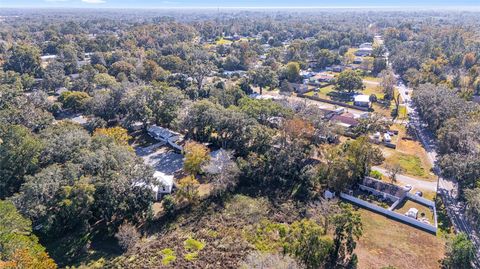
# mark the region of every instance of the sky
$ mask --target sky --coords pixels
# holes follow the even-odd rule
[[[470,7],[480,8],[480,0],[380,0],[318,0],[314,1],[302,0],[0,0],[0,8],[5,7],[43,7],[48,8],[55,7],[98,8],[293,8],[310,8],[314,7],[321,8],[417,8],[439,9],[446,8],[463,8],[467,9]]]

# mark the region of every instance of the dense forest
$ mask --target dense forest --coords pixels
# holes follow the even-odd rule
[[[221,11],[112,11],[78,12],[74,10],[0,10],[0,267],[11,268],[158,268],[357,268],[359,259],[355,251],[363,232],[362,219],[356,207],[336,199],[324,199],[325,190],[339,193],[350,189],[368,176],[375,176],[374,166],[382,165],[386,157],[369,137],[398,123],[399,98],[394,90],[396,75],[413,89],[413,101],[428,129],[438,142],[438,165],[440,176],[456,179],[470,219],[480,230],[480,109],[476,101],[480,93],[480,26],[478,13],[378,11],[287,12]],[[323,116],[325,112],[319,106],[291,98],[251,98],[256,94],[280,92],[279,96],[290,96],[303,81],[302,70],[351,65],[355,60],[349,49],[371,41],[378,35],[383,36],[384,44],[374,44],[371,57],[365,58],[359,70],[344,70],[332,81],[341,96],[364,89],[363,77],[378,77],[382,97],[370,94],[370,101],[386,104],[387,117],[374,112],[347,132]],[[147,130],[150,125],[161,126],[184,136],[183,167],[175,176],[176,191],[158,201],[150,188],[157,184],[154,169],[141,158],[137,149],[150,141]],[[469,268],[473,245],[461,234],[448,240],[443,268]],[[390,166],[392,183],[401,169]]]

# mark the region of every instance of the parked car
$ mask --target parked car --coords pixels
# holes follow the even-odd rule
[[[423,195],[424,194],[420,191],[418,191],[414,194],[417,196],[422,197]]]
[[[408,184],[404,186],[404,189],[408,191],[410,191],[412,189],[412,185]]]

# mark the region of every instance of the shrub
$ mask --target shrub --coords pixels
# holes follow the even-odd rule
[[[205,246],[205,243],[201,242],[190,237],[184,241],[184,246],[186,250],[191,251],[198,251],[202,250]]]
[[[166,195],[163,199],[163,203],[162,203],[165,214],[169,215],[173,215],[174,212],[176,208],[176,202],[174,198],[170,195]]]
[[[188,261],[193,261],[197,259],[198,257],[198,253],[196,252],[192,252],[194,253],[188,253],[184,255],[184,258]]]
[[[293,258],[287,255],[283,255],[271,253],[264,253],[259,251],[255,251],[250,253],[245,260],[240,266],[241,269],[256,269],[265,268],[288,269],[295,269],[302,268]]]
[[[376,170],[372,170],[370,173],[370,176],[376,179],[377,179],[381,180],[382,178],[382,173]]]
[[[162,261],[161,261],[163,265],[167,265],[176,260],[175,251],[169,248],[166,248],[160,251],[160,252],[162,256]]]

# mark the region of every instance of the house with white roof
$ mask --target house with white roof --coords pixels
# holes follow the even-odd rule
[[[354,105],[357,106],[366,107],[370,107],[371,102],[370,101],[370,96],[368,95],[358,95],[354,96]]]

